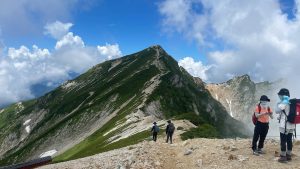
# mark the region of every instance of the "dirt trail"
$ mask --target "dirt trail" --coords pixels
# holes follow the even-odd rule
[[[76,160],[40,167],[43,169],[88,169],[96,168],[107,169],[177,169],[192,169],[196,168],[213,169],[296,169],[300,169],[300,142],[295,142],[293,154],[294,153],[293,161],[286,164],[277,163],[277,158],[274,153],[279,151],[279,141],[272,139],[267,139],[266,141],[265,148],[266,154],[259,156],[253,156],[250,147],[251,143],[251,139],[194,139],[185,141],[181,141],[179,135],[182,131],[176,131],[174,138],[174,144],[169,144],[165,143],[165,135],[159,137],[157,142],[149,141],[145,141],[136,145],[129,146],[121,149],[115,150]]]

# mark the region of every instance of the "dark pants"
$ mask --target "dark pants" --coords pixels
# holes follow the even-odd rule
[[[153,141],[155,141],[156,143],[157,137],[158,132],[157,134],[157,132],[153,132]]]
[[[253,138],[252,143],[252,149],[254,152],[257,148],[257,142],[259,139],[258,149],[262,149],[264,145],[264,142],[268,132],[269,127],[269,123],[262,123],[258,121],[257,121],[256,125],[255,125]]]
[[[288,151],[292,151],[292,145],[293,147],[292,142],[292,138],[293,134],[292,133],[286,134],[288,135],[281,133],[280,134],[281,150],[282,152],[286,152],[288,149]]]
[[[172,140],[173,132],[167,132],[167,138],[166,142],[168,143],[169,139],[171,144],[172,142]]]

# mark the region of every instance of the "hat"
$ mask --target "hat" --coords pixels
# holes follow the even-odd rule
[[[280,91],[278,93],[278,95],[287,96],[291,97],[290,96],[290,94],[288,89],[284,88],[280,89]]]
[[[260,101],[266,101],[270,102],[270,100],[266,95],[262,95],[260,98]]]
[[[166,122],[171,123],[171,120],[169,120]]]
[[[155,121],[153,124],[157,124]]]

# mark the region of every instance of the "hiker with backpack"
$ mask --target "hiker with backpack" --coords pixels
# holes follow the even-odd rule
[[[296,99],[290,100],[290,94],[288,89],[284,88],[282,88],[278,93],[279,98],[280,100],[277,105],[276,109],[276,113],[279,114],[278,120],[279,120],[280,141],[281,149],[280,157],[277,162],[285,163],[292,160],[292,146],[293,148],[292,142],[293,132],[295,131],[296,125],[295,120],[295,116],[291,118],[291,115],[296,115],[296,104],[292,104],[290,103],[295,101],[294,100],[298,101]],[[298,114],[299,116],[299,111]]]
[[[154,122],[153,125],[152,129],[151,129],[153,141],[155,141],[156,143],[158,133],[159,131],[159,125],[158,127],[156,122]]]
[[[257,155],[264,154],[263,148],[264,146],[264,142],[268,132],[269,128],[269,118],[273,118],[271,109],[269,106],[270,99],[265,95],[262,95],[260,98],[259,104],[256,106],[255,111],[252,117],[252,120],[255,126],[254,131],[253,139],[252,141],[252,145],[253,155]],[[257,142],[259,141],[258,148],[257,146]]]
[[[172,137],[174,133],[175,129],[175,126],[174,125],[171,121],[171,120],[166,121],[168,122],[168,126],[167,124],[166,130],[167,138],[166,143],[170,142],[168,141],[170,140],[171,145],[172,143]]]

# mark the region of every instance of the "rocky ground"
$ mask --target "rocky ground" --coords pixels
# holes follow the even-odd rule
[[[180,140],[179,135],[180,131],[179,130],[175,136],[174,144],[169,144],[165,143],[165,138],[160,137],[157,142],[149,141],[145,141],[136,145],[130,146],[120,149],[111,151],[80,159],[41,167],[41,169],[91,169],[95,168],[106,169],[174,169],[192,169],[196,168],[219,169],[257,169],[261,168],[272,169],[282,169],[286,168],[293,169],[300,169],[300,142],[298,141],[294,142],[294,152],[293,161],[286,164],[277,163],[279,147],[279,142],[273,139],[269,139],[266,141],[265,148],[266,154],[259,156],[253,156],[250,148],[251,144],[251,139],[196,139],[184,141]]]

